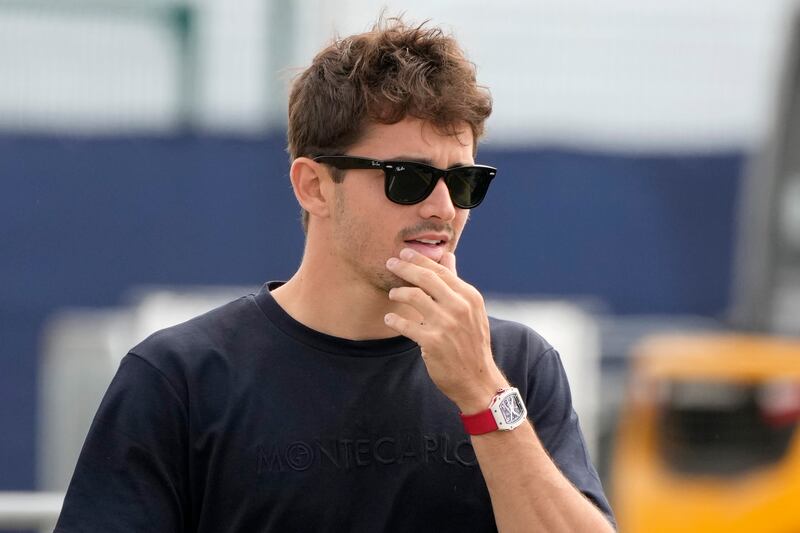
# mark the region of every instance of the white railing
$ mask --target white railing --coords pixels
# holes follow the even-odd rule
[[[53,528],[62,507],[64,499],[64,494],[59,492],[0,492],[0,530],[23,528]]]

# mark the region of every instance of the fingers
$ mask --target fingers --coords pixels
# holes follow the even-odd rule
[[[452,259],[446,259],[446,264],[440,264],[410,249],[403,249],[400,254],[400,260],[391,257],[387,262],[387,267],[391,272],[413,285],[421,288],[437,301],[445,297],[450,289],[455,289],[459,287],[461,282],[450,265],[454,267],[454,257],[446,251],[443,260],[448,254]]]
[[[389,290],[389,299],[396,302],[407,304],[413,307],[424,316],[432,316],[435,312],[435,304],[431,296],[426,293],[421,289],[417,287],[396,287]]]
[[[450,252],[444,251],[439,263],[410,248],[404,248],[400,253],[400,258],[408,262],[433,271],[435,273],[449,284],[454,278],[455,272],[443,261],[449,261],[448,257],[452,259],[454,267],[455,263],[455,256]]]
[[[401,335],[413,340],[418,344],[422,345],[423,341],[422,337],[424,325],[409,320],[395,313],[387,313],[384,317],[384,321],[386,325]]]

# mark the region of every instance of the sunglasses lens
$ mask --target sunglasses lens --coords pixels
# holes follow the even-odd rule
[[[384,169],[386,176],[386,195],[391,201],[401,204],[414,204],[422,201],[434,190],[436,183],[442,176],[443,172],[428,166],[409,162],[393,162]],[[470,209],[481,203],[487,191],[495,171],[488,167],[465,167],[452,169],[447,172],[446,182],[453,204],[461,209]]]
[[[474,207],[481,203],[488,189],[492,177],[487,169],[474,167],[465,167],[467,168],[453,170],[448,177],[447,184],[453,202],[458,208],[469,209]]]
[[[386,193],[389,199],[396,203],[405,204],[412,204],[423,200],[432,189],[431,185],[436,178],[434,172],[424,167],[415,165],[411,163],[407,164],[385,169],[387,182],[386,185]]]

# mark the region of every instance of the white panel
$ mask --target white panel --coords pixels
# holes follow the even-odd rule
[[[67,11],[37,12],[24,10],[2,12],[0,22],[0,127],[11,127],[79,130],[106,129],[111,125],[124,124],[127,128],[155,130],[171,128],[175,120],[176,100],[176,71],[175,55],[169,29],[154,19],[144,18],[118,18],[82,12],[71,13]]]
[[[475,0],[390,0],[236,0],[197,0],[194,4],[199,15],[199,78],[196,85],[199,124],[214,130],[254,131],[283,121],[288,80],[337,32],[344,35],[368,29],[383,9],[388,14],[404,13],[409,21],[431,20],[454,32],[479,70],[479,81],[492,89],[496,109],[488,125],[488,141],[505,144],[553,143],[615,148],[659,150],[749,147],[762,140],[767,128],[790,9],[797,5],[797,0],[664,0],[649,2],[630,0],[513,0],[491,3]],[[113,17],[82,10],[4,8],[0,3],[0,128],[16,127],[94,130],[166,129],[175,124],[179,110],[177,87],[179,75],[174,39],[167,25],[142,16]],[[276,12],[289,13],[289,18],[274,16]]]
[[[200,71],[201,75],[200,118],[204,126],[219,129],[258,130],[266,127],[268,99],[272,96],[267,94],[268,66],[268,29],[269,14],[265,0],[238,0],[234,2],[208,1],[202,5],[199,36]]]
[[[422,1],[341,0],[319,15],[344,35],[366,29],[385,6],[388,14],[404,13],[410,22],[428,19],[454,32],[478,67],[479,81],[490,87],[495,99],[495,111],[489,123],[489,141],[506,144],[555,143],[653,149],[682,149],[741,146],[759,142],[764,135],[776,81],[778,61],[784,43],[787,15],[794,0],[724,2],[720,0],[640,2],[629,0],[551,0],[513,1],[491,4],[475,0]],[[313,34],[297,36],[319,44],[323,36]]]

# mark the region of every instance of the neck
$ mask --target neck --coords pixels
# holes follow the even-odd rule
[[[312,253],[307,245],[300,268],[286,283],[271,293],[279,305],[294,319],[312,329],[333,336],[354,340],[380,339],[397,336],[396,332],[385,325],[384,317],[387,312],[397,312],[410,318],[416,318],[417,314],[412,308],[389,301],[387,292],[355,276],[339,263],[331,262],[331,258]]]

